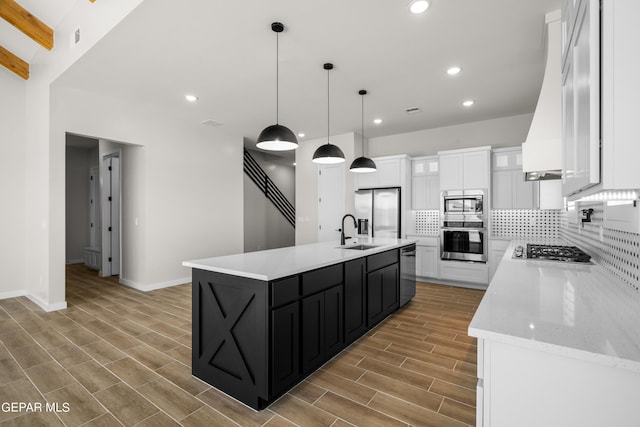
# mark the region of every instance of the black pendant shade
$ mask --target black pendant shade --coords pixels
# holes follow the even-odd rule
[[[282,125],[276,124],[267,127],[258,135],[257,147],[267,150],[276,151],[282,151],[294,149],[298,147],[296,136],[290,129]]]
[[[342,151],[338,146],[328,143],[319,147],[314,153],[313,158],[313,162],[323,164],[331,164],[340,163],[345,161],[344,153]]]
[[[278,123],[279,107],[279,78],[278,55],[279,51],[278,44],[278,34],[284,30],[284,24],[275,21],[271,26],[272,30],[276,33],[276,115],[276,124],[267,127],[259,134],[256,146],[261,149],[273,151],[284,151],[298,148],[298,142],[294,133],[288,128]]]
[[[377,168],[375,162],[371,159],[364,156],[364,96],[368,92],[365,90],[361,90],[357,93],[362,96],[362,130],[361,134],[362,140],[362,156],[357,158],[351,163],[350,168],[350,172],[361,173],[366,173],[375,172]]]
[[[329,101],[329,71],[333,69],[333,64],[329,63],[325,63],[323,67],[327,72],[327,144],[322,145],[314,152],[312,160],[313,162],[321,164],[334,164],[344,162],[345,158],[344,154],[339,147],[330,143],[329,140],[330,136],[329,117],[330,106]]]
[[[377,171],[375,162],[371,159],[363,156],[364,157],[359,157],[354,160],[350,166],[350,172],[363,173],[373,172]]]

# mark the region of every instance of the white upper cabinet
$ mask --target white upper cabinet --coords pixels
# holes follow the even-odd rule
[[[490,185],[490,147],[481,147],[477,149],[471,149],[444,151],[439,153],[440,165],[440,189],[444,191],[449,190],[479,189],[488,189]]]
[[[377,187],[386,187],[401,186],[401,164],[400,160],[393,159],[395,160],[391,160],[377,161],[376,163],[378,180]]]
[[[376,172],[366,173],[360,173],[354,174],[354,181],[355,189],[390,187],[400,187],[404,186],[403,178],[405,167],[404,163],[409,161],[405,158],[396,157],[392,158],[380,158],[374,159],[377,168]]]
[[[511,148],[496,149],[492,152],[491,209],[561,209],[563,205],[561,180],[537,181],[525,181],[522,166],[522,148]]]
[[[417,158],[412,161],[412,210],[435,210],[439,209],[439,193],[440,189],[439,178],[439,164],[437,155],[424,158]]]
[[[602,144],[602,172],[603,190],[640,189],[640,174],[638,170],[638,161],[640,157],[640,145],[637,141],[640,130],[640,121],[638,117],[638,94],[640,94],[640,60],[638,60],[638,52],[640,41],[640,26],[637,21],[640,14],[640,0],[605,0],[602,5]]]
[[[640,0],[564,0],[562,13],[563,43],[563,86],[562,90],[564,163],[563,194],[574,199],[601,191],[640,189],[640,175],[637,170],[640,147],[636,140],[640,132],[640,121],[637,117],[637,98],[640,91],[640,63],[637,52],[640,33],[637,18],[640,14]]]
[[[566,25],[568,29],[568,44],[563,62],[562,91],[563,123],[563,194],[570,195],[600,183],[600,62],[599,23],[600,15],[599,0],[583,0],[574,2],[572,0],[567,2],[568,9],[563,16],[567,19]]]
[[[440,186],[441,190],[452,190],[463,189],[463,158],[462,154],[442,154],[440,157]]]
[[[525,181],[522,166],[522,151],[520,147],[515,148],[495,149],[492,153],[492,197],[491,209],[533,209],[537,207],[536,198],[538,186],[536,182]]]

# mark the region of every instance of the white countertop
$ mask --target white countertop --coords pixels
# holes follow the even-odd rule
[[[377,247],[365,250],[346,249],[340,246],[338,242],[327,242],[296,246],[203,259],[184,261],[182,266],[268,281],[343,262],[415,243],[416,239],[370,238],[364,238],[348,239],[345,247],[361,244],[376,245]]]
[[[513,247],[524,242],[513,241],[508,248],[469,326],[469,335],[484,339],[511,344],[640,372],[640,293],[617,279],[601,266],[596,264],[585,265],[558,262],[512,259]]]

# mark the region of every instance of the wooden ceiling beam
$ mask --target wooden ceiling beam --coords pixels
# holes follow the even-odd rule
[[[16,74],[26,80],[29,78],[29,64],[1,46],[0,47],[0,64]]]
[[[13,0],[0,0],[0,17],[4,19],[26,35],[48,50],[53,49],[54,41],[53,30]]]

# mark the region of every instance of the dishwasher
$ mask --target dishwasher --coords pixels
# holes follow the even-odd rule
[[[412,244],[401,248],[400,253],[400,306],[403,306],[409,302],[416,294],[416,245]]]

